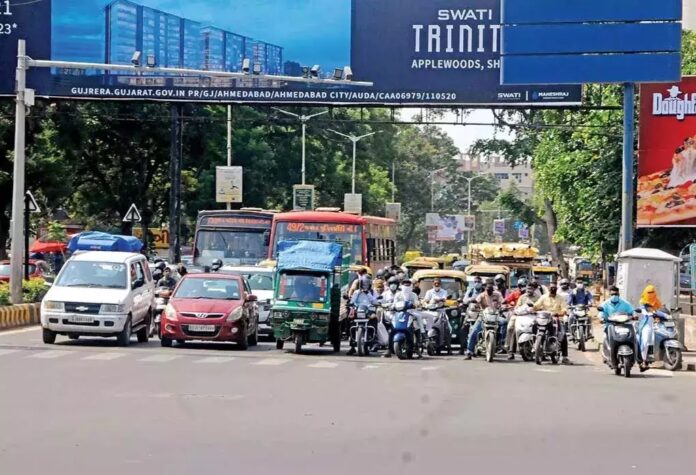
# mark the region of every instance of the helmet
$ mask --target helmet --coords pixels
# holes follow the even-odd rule
[[[564,278],[559,281],[559,285],[563,286],[564,285],[569,285],[569,280]]]
[[[368,290],[372,287],[372,282],[369,276],[366,275],[360,278],[360,288],[363,290]]]
[[[520,287],[525,287],[528,285],[528,281],[524,278],[520,278],[522,279],[519,279],[517,284],[519,288]]]
[[[387,282],[388,285],[396,284],[397,285],[399,284],[399,280],[397,277],[393,276],[394,277],[389,278]]]
[[[215,271],[219,270],[223,265],[223,263],[221,259],[217,258],[212,261],[211,266],[212,270]]]
[[[383,279],[385,274],[385,273],[384,269],[381,269],[377,271],[376,276],[377,279]]]
[[[494,279],[496,282],[501,281],[505,282],[504,281],[506,280],[504,275],[500,274],[497,274]]]
[[[160,270],[161,271],[165,271],[163,270],[167,267],[165,262],[161,260],[160,261],[156,263],[155,268]]]
[[[164,262],[162,258],[158,257],[156,258],[152,261],[156,264],[161,263],[159,262]]]

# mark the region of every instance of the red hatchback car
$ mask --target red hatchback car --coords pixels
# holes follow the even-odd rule
[[[256,345],[258,340],[258,318],[257,297],[251,293],[251,288],[242,276],[212,273],[188,274],[179,281],[161,317],[160,333],[161,345],[170,348],[175,340],[180,344],[190,340],[227,341],[236,343],[244,351],[250,346]]]

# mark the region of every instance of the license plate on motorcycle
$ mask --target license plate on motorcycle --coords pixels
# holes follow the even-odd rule
[[[87,316],[74,315],[69,317],[69,321],[72,323],[80,323],[85,324],[94,322],[94,317],[88,316]]]
[[[673,328],[675,327],[675,323],[673,322],[667,322],[663,325],[667,328]]]
[[[214,325],[189,325],[188,327],[189,331],[202,332],[214,333],[216,330],[216,326]]]

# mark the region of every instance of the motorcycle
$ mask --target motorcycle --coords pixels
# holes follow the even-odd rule
[[[479,334],[476,350],[477,354],[485,355],[487,362],[492,362],[498,350],[499,331],[502,325],[506,325],[507,321],[499,309],[486,308],[481,316],[483,325],[483,329]]]
[[[155,290],[155,310],[152,324],[150,328],[149,337],[160,336],[160,329],[161,315],[169,302],[172,291],[167,287],[160,287]]]
[[[632,322],[634,317],[624,314],[615,314],[607,319],[607,325],[606,336],[602,345],[602,356],[604,361],[610,368],[614,369],[615,374],[619,376],[623,373],[626,378],[630,378],[632,366],[637,362],[636,357],[637,348],[636,331]]]
[[[481,311],[480,306],[475,303],[470,303],[463,318],[464,319],[460,329],[459,338],[460,343],[459,354],[463,355],[466,350],[468,342],[468,336],[471,328],[479,318]]]
[[[451,343],[452,338],[449,320],[445,310],[444,301],[427,305],[426,310],[432,314],[431,323],[429,324],[427,334],[428,338],[426,350],[429,356],[440,355],[443,350],[447,351],[448,356],[452,354]]]
[[[411,313],[412,305],[407,302],[400,301],[395,304],[395,311],[393,319],[393,352],[400,360],[413,358],[414,352],[418,357],[422,357],[422,347],[420,331],[415,316]]]
[[[533,329],[536,316],[531,307],[534,307],[532,306],[516,310],[515,326],[514,330],[518,348],[523,361],[528,362],[534,360],[534,346],[535,334]]]
[[[537,313],[534,322],[534,330],[535,335],[534,350],[535,361],[537,365],[541,365],[543,360],[547,357],[551,359],[552,364],[558,364],[559,349],[560,347],[557,335],[559,330],[558,323],[554,317],[550,312],[542,311]]]
[[[357,347],[358,356],[369,356],[370,348],[374,343],[376,339],[375,327],[369,325],[369,321],[377,319],[376,310],[374,306],[361,305],[351,313],[350,341],[352,347]]]
[[[654,312],[647,315],[652,318],[655,338],[653,344],[649,346],[648,355],[649,362],[654,362],[657,358],[661,357],[663,361],[665,369],[671,371],[675,371],[681,369],[682,363],[682,345],[678,340],[679,334],[674,319],[670,316],[667,318],[660,318]]]
[[[579,351],[584,352],[586,349],[586,341],[591,338],[591,323],[587,306],[583,305],[577,305],[570,308],[571,316],[570,321],[570,336],[573,342],[577,343]]]

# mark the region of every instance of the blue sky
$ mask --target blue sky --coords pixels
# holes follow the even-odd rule
[[[284,60],[293,60],[305,65],[321,64],[324,70],[350,63],[350,22],[351,0],[141,0],[136,3],[224,29],[284,47]],[[53,43],[54,59],[95,61],[101,63],[104,59],[104,7],[110,2],[106,0],[53,0]]]

